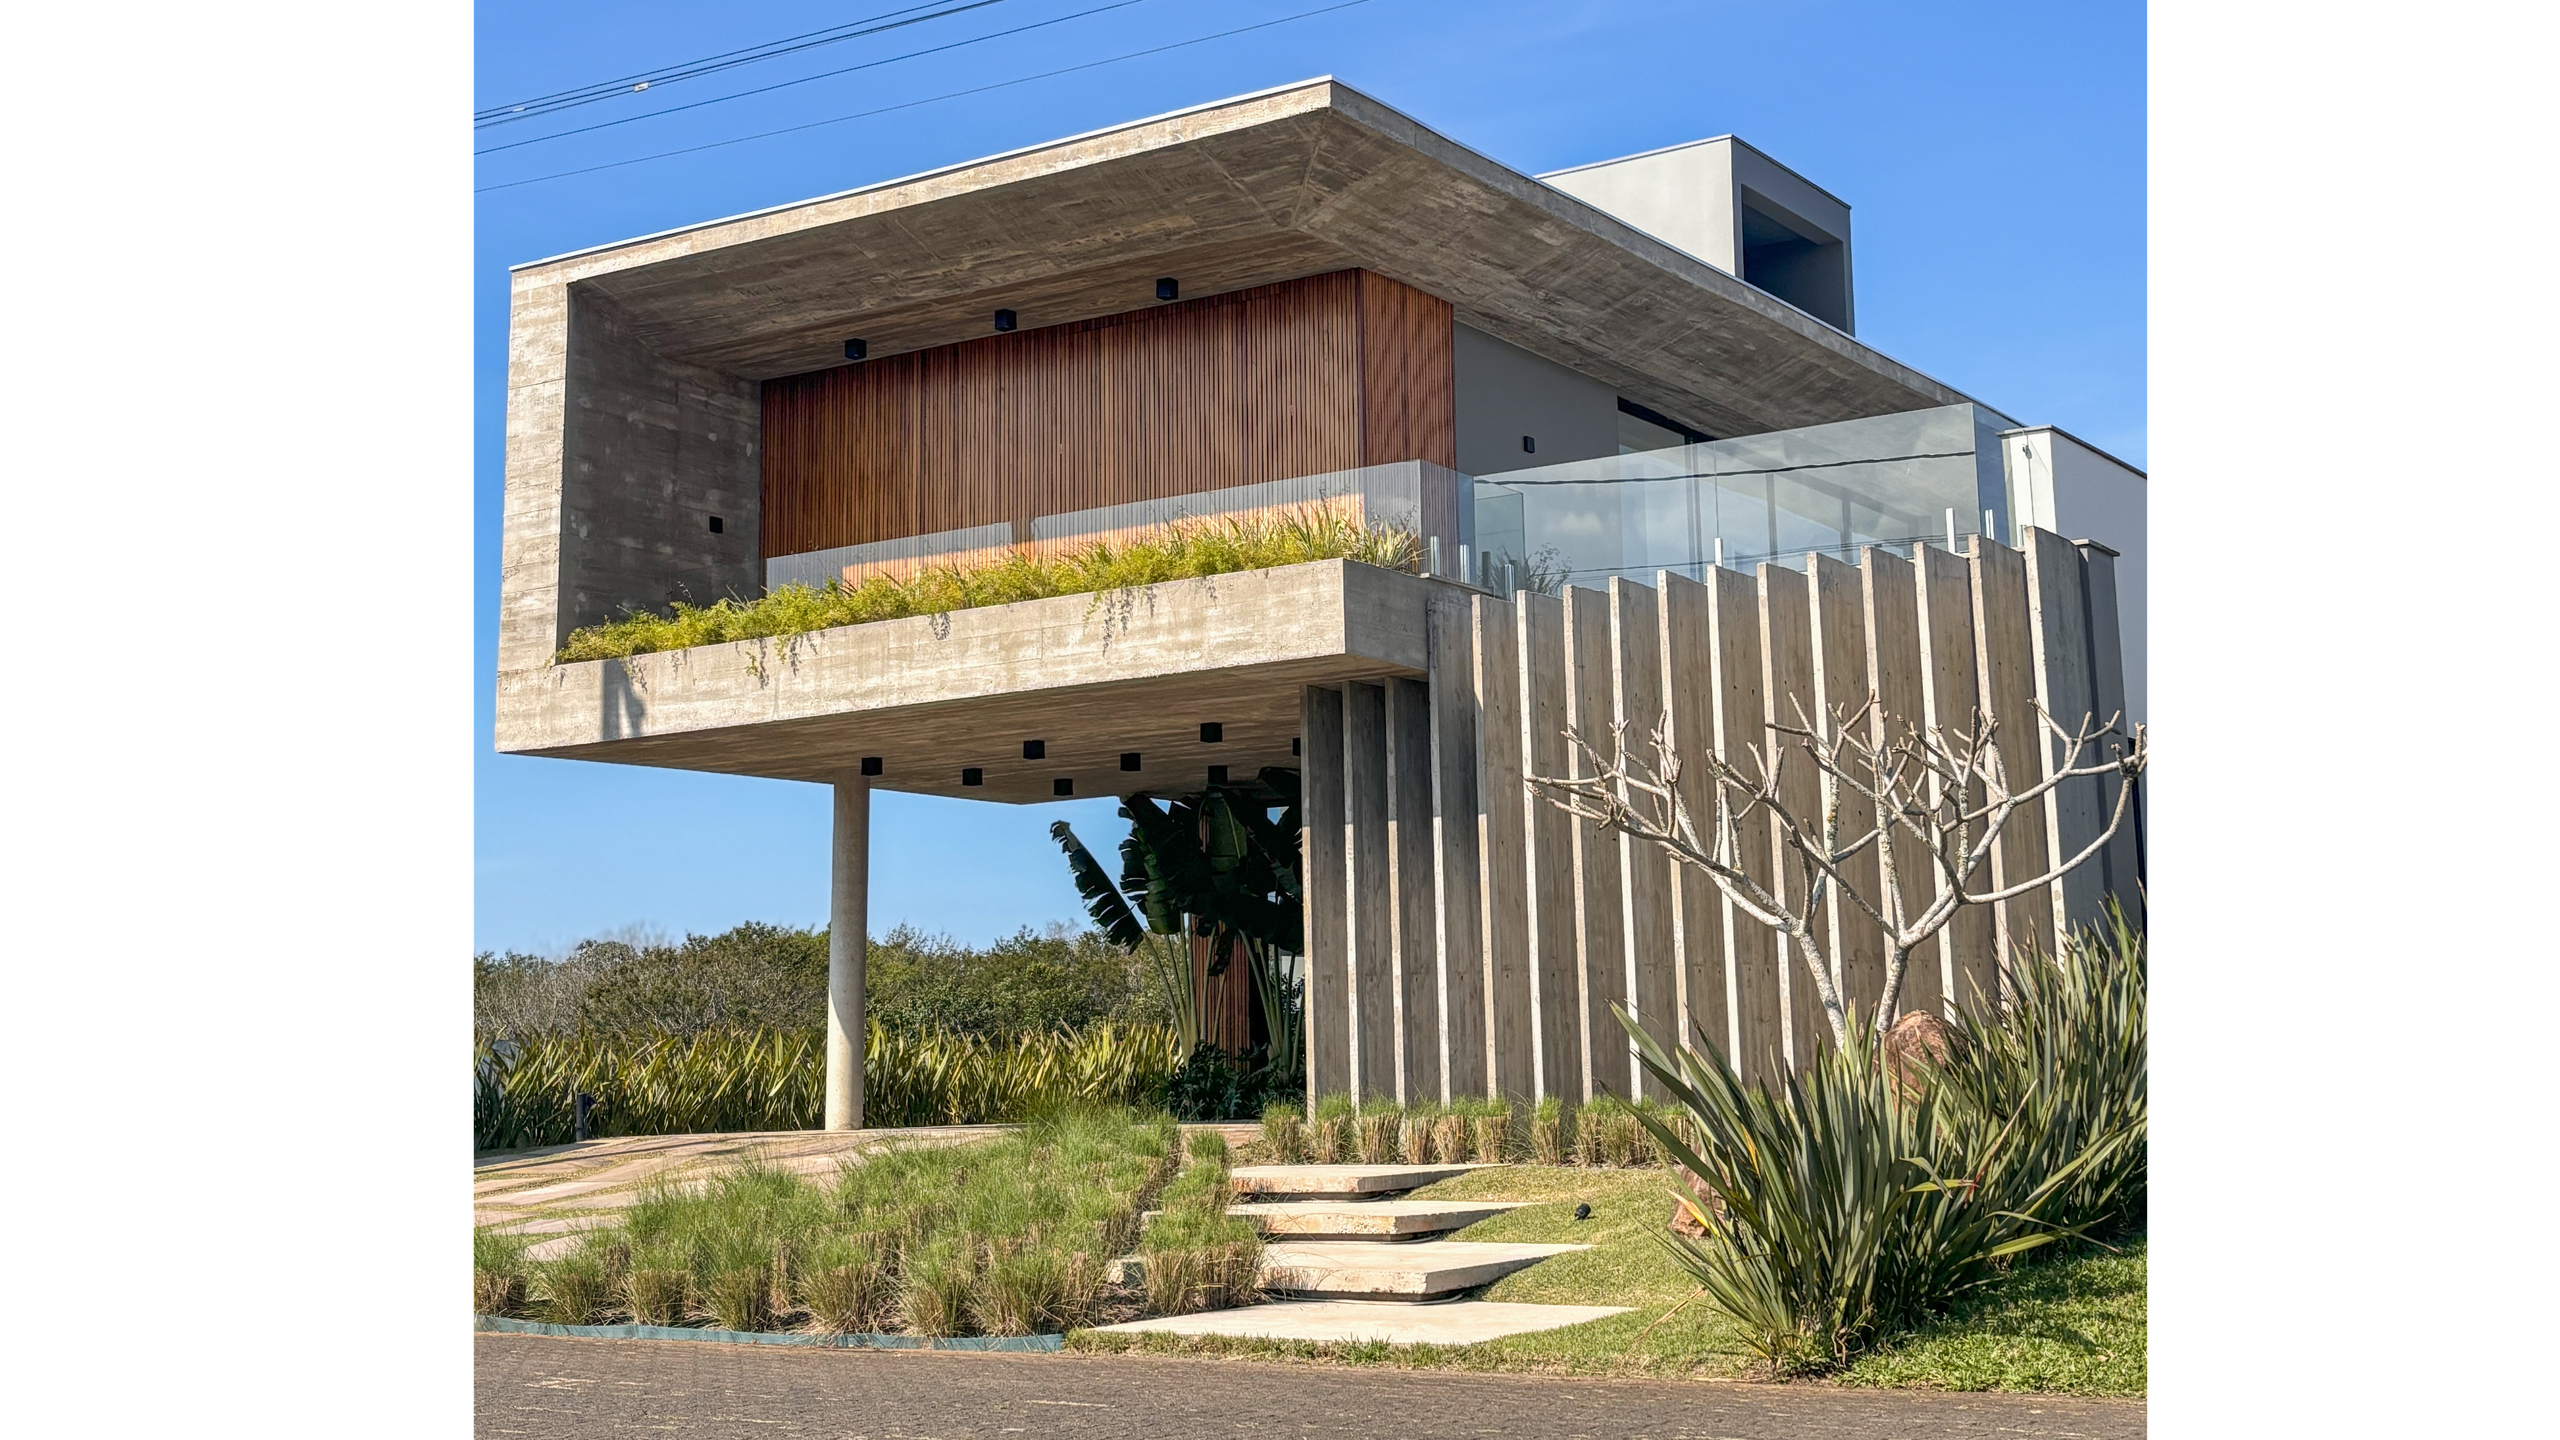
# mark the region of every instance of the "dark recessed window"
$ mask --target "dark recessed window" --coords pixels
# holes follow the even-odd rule
[[[1119,758],[1119,769],[1125,772],[1138,772],[1141,768],[1141,752],[1123,752]]]
[[[1205,722],[1200,727],[1200,737],[1201,743],[1211,744],[1223,742],[1223,728],[1221,722]]]
[[[708,518],[708,526],[710,533],[717,534],[724,533],[724,522],[722,517],[714,515]]]
[[[1522,449],[1524,453],[1534,454],[1536,450],[1536,443],[1533,435],[1522,435]]]
[[[1022,746],[1022,758],[1029,760],[1037,760],[1045,758],[1045,742],[1041,740],[1026,740]]]
[[[860,759],[860,773],[866,777],[882,775],[884,770],[882,757],[867,756]]]
[[[974,787],[983,785],[983,769],[978,767],[964,767],[961,772],[961,784],[965,787]]]
[[[1053,795],[1062,797],[1074,795],[1074,783],[1071,778],[1061,777],[1053,780]]]

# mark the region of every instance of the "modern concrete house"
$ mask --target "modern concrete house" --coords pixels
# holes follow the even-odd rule
[[[929,173],[538,262],[514,270],[497,744],[503,751],[788,778],[835,786],[837,975],[829,1123],[858,1124],[861,955],[872,787],[1007,802],[1190,789],[1278,765],[1304,774],[1311,1086],[1404,1097],[1625,1091],[1634,1080],[1605,1005],[1626,999],[1652,1027],[1779,1063],[1815,1042],[1775,941],[1735,931],[1713,892],[1523,799],[1521,769],[1568,764],[1557,731],[1616,719],[1755,734],[1777,704],[1910,691],[1906,710],[2140,708],[2143,476],[2058,430],[2027,425],[1858,341],[1849,205],[1732,136],[1534,177],[1513,171],[1328,78],[1195,108]],[[1235,513],[1331,503],[1424,537],[1422,575],[1330,562],[828,630],[796,641],[555,664],[569,632],[633,610],[1118,534],[1179,516]],[[2140,862],[2129,832],[2082,881],[2002,908],[1996,928],[1955,935],[1910,1004],[1953,1004],[2000,944],[2041,940],[2131,883]],[[2034,843],[2070,845],[2104,796],[2049,808]]]

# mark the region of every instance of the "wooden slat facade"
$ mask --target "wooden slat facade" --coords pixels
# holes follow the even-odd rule
[[[762,549],[767,558],[987,525],[1012,525],[1020,542],[1035,517],[1415,459],[1455,466],[1453,315],[1449,303],[1367,271],[1347,270],[1087,321],[1004,334],[765,382],[762,395]]]

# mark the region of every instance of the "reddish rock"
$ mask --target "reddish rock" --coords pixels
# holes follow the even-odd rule
[[[1924,1087],[1921,1067],[1941,1065],[1959,1050],[1962,1043],[1955,1031],[1934,1013],[1917,1010],[1903,1014],[1886,1033],[1881,1046],[1882,1063],[1905,1094],[1918,1094]]]

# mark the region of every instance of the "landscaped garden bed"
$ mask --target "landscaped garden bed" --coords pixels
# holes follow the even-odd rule
[[[475,1239],[474,1301],[478,1313],[566,1325],[627,1324],[750,1332],[1017,1336],[1248,1301],[1259,1262],[1259,1240],[1224,1214],[1228,1166],[1222,1137],[1195,1133],[1187,1156],[1170,1118],[1091,1109],[1052,1115],[1009,1135],[962,1145],[893,1148],[818,1180],[753,1162],[703,1180],[659,1182],[616,1220],[567,1242],[566,1253],[530,1258],[538,1237],[483,1230]],[[1115,1278],[1113,1262],[1139,1244],[1144,1212],[1161,1199],[1167,1213],[1145,1243],[1144,1283]]]

